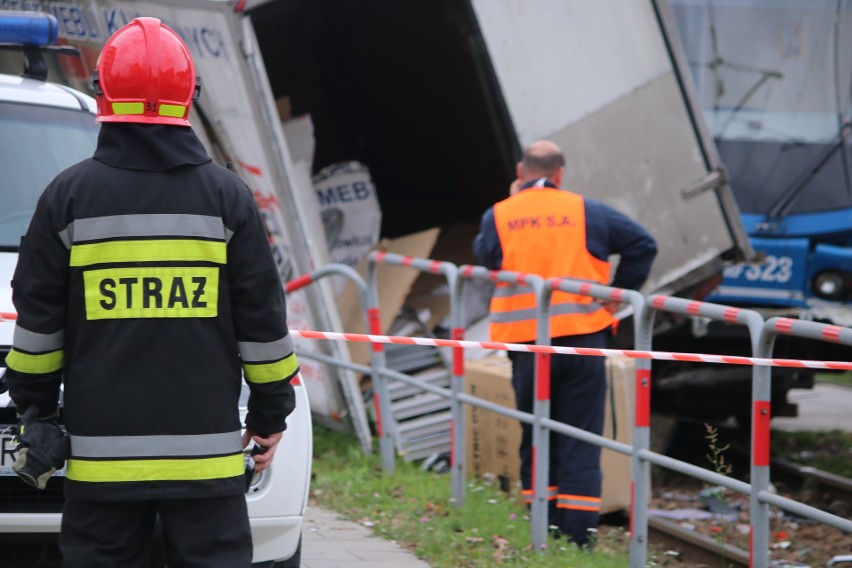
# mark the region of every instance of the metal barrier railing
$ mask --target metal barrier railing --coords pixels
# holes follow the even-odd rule
[[[314,359],[363,372],[370,371],[376,385],[376,409],[383,470],[389,474],[396,470],[392,431],[396,427],[384,378],[392,378],[452,400],[451,438],[453,498],[457,506],[463,506],[465,482],[465,429],[463,405],[468,404],[532,425],[535,461],[534,495],[531,508],[531,541],[537,550],[547,544],[547,496],[550,430],[632,456],[630,567],[645,567],[647,560],[650,465],[655,465],[751,496],[750,565],[768,567],[769,541],[769,504],[852,533],[851,521],[769,492],[769,428],[772,366],[805,366],[806,362],[770,359],[776,335],[785,334],[852,345],[852,329],[782,318],[765,321],[756,311],[657,295],[646,299],[637,292],[568,279],[543,279],[539,276],[466,265],[459,267],[447,262],[376,252],[369,256],[367,283],[349,267],[331,264],[287,284],[299,283],[292,290],[331,274],[343,275],[356,282],[365,311],[373,345],[370,368],[311,354]],[[464,350],[463,309],[460,301],[465,280],[475,279],[530,286],[537,297],[538,346],[550,345],[549,328],[550,299],[554,289],[589,296],[600,300],[630,304],[634,313],[634,357],[636,361],[635,423],[632,447],[549,418],[549,350],[529,348],[536,353],[536,390],[532,414],[512,409],[464,393]],[[651,359],[667,355],[651,352],[654,317],[657,310],[716,320],[747,327],[754,357],[671,354],[674,360],[753,365],[753,399],[751,484],[650,451],[650,399]],[[446,276],[450,285],[452,340],[432,340],[435,344],[453,347],[453,373],[451,389],[437,387],[387,368],[382,347],[377,291],[376,265],[383,263]],[[479,346],[515,350],[522,346],[489,342]],[[550,348],[551,352],[572,352],[565,348]]]
[[[666,467],[658,458],[665,457],[650,451],[650,388],[644,389],[641,402],[637,392],[637,405],[633,463],[634,500],[632,505],[631,524],[630,565],[634,568],[646,566],[647,557],[649,497],[647,491],[649,462]],[[689,316],[705,318],[748,327],[752,354],[756,354],[759,337],[763,327],[763,318],[755,311],[672,297],[655,295],[648,298],[638,315],[638,322],[634,322],[638,330],[636,350],[650,350],[656,312],[665,311]],[[754,366],[752,371],[754,376],[768,372],[770,368]],[[735,490],[744,490],[748,494],[748,484],[738,485]],[[650,360],[646,377],[642,378],[646,383],[650,383]],[[724,484],[717,477],[715,483]],[[758,525],[763,527],[763,518]],[[756,520],[752,516],[752,527]],[[768,527],[768,515],[766,521]]]
[[[548,503],[547,492],[550,457],[549,432],[542,422],[550,416],[550,382],[549,355],[545,353],[538,353],[535,359],[535,378],[532,420],[533,475],[532,486],[534,494],[531,504],[531,536],[534,547],[538,549],[546,545],[548,525]],[[542,276],[506,271],[494,271],[478,266],[464,265],[459,268],[462,278],[504,283],[531,288],[536,298],[537,344],[550,345],[549,322],[549,303],[540,300],[544,294],[549,293]]]
[[[357,271],[346,265],[338,263],[329,263],[309,273],[298,277],[285,283],[285,292],[289,293],[298,290],[323,278],[334,275],[343,276],[355,285],[362,305],[367,315],[365,320],[369,329],[372,324],[371,319],[372,313],[369,309],[371,305],[366,282]],[[334,359],[317,354],[313,354],[308,358],[334,365]],[[362,452],[371,454],[372,448],[368,440],[362,438]],[[339,362],[337,366],[359,371],[350,364]],[[382,431],[380,419],[377,419],[377,429],[380,436]],[[376,373],[378,362],[373,362],[372,371]],[[389,466],[392,472],[393,462],[392,458],[389,465],[383,462],[383,466]],[[374,318],[378,321],[378,307]],[[351,402],[347,401],[350,408],[355,407]],[[377,408],[377,417],[382,416]]]
[[[639,557],[644,567],[644,544],[641,549],[633,550],[637,543],[647,543],[647,505],[649,501],[648,490],[650,483],[650,473],[646,465],[636,459],[638,449],[650,447],[650,381],[651,359],[637,359],[635,366],[635,401],[634,426],[631,451],[628,453],[632,458],[630,533],[631,533],[631,557]],[[621,289],[569,279],[549,279],[548,283],[550,288],[620,303],[628,303],[636,316],[644,312],[645,298],[637,291]],[[651,327],[644,327],[641,317],[633,317],[635,350],[651,350]],[[549,303],[549,296],[543,296],[542,303]],[[637,531],[637,527],[645,529]],[[641,507],[636,507],[637,501]],[[561,431],[558,427],[553,430]]]
[[[852,533],[852,521],[825,512],[779,496],[770,492],[770,435],[771,367],[756,367],[752,388],[753,415],[752,424],[752,450],[750,508],[752,519],[756,517],[759,523],[752,522],[752,540],[751,549],[753,566],[767,566],[769,558],[769,506],[774,505],[804,517],[813,519]],[[775,340],[779,334],[832,342],[852,346],[852,329],[827,324],[774,317],[763,324],[756,346],[756,356],[771,358]]]
[[[375,250],[368,255],[368,284],[372,292],[374,305],[378,306],[377,266],[381,264],[412,268],[426,273],[441,274],[447,279],[449,289],[451,337],[456,340],[464,339],[463,316],[463,306],[460,300],[462,283],[458,277],[459,270],[453,263],[416,258]],[[453,502],[456,507],[463,507],[465,500],[466,451],[465,442],[464,409],[458,397],[463,391],[464,369],[464,354],[462,348],[453,348],[451,384],[451,452],[451,477]],[[377,373],[379,382],[384,383],[383,373]],[[381,333],[380,325],[378,330],[370,332]]]

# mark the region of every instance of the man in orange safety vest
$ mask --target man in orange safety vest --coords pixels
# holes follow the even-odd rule
[[[603,203],[560,189],[565,168],[564,154],[554,142],[543,140],[532,143],[524,152],[510,196],[485,212],[472,249],[480,263],[490,269],[585,280],[619,288],[639,289],[646,280],[657,251],[655,239],[635,221]],[[596,528],[600,513],[602,478],[599,447],[565,435],[552,435],[548,494],[550,503],[549,520],[552,527],[582,547],[589,542],[589,530]],[[604,358],[557,355],[551,359],[551,418],[600,435],[603,430],[605,391],[605,362]],[[555,291],[552,296],[550,326],[551,344],[561,346],[605,348],[616,322],[609,307],[590,297]],[[493,341],[530,344],[536,340],[536,295],[530,287],[499,282],[492,296],[490,334]],[[513,368],[512,379],[518,410],[532,413],[534,399],[535,361],[533,353],[509,352]],[[523,422],[520,452],[522,488],[529,504],[532,499],[532,427]],[[620,255],[620,261],[613,277],[608,260],[610,255]]]

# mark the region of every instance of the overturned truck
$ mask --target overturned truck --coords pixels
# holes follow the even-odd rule
[[[645,291],[703,299],[718,284],[724,264],[754,257],[716,146],[707,129],[671,13],[665,0],[625,0],[603,3],[574,0],[444,0],[437,2],[386,2],[379,0],[110,1],[36,2],[0,0],[0,8],[48,10],[60,20],[60,42],[78,47],[84,55],[78,62],[54,61],[52,78],[90,92],[89,75],[103,41],[120,26],[139,15],[159,17],[183,36],[195,59],[203,84],[194,125],[218,161],[230,163],[255,191],[285,281],[328,263],[336,235],[330,225],[359,201],[373,198],[381,209],[381,236],[392,239],[428,229],[441,228],[440,251],[453,250],[452,261],[474,263],[469,244],[483,211],[506,196],[522,146],[545,137],[563,146],[568,163],[564,186],[614,205],[650,229],[662,249]],[[303,358],[303,373],[315,421],[352,432],[369,448],[371,434],[362,390],[355,374]],[[336,292],[329,281],[289,294],[289,311],[293,328],[342,329]],[[318,187],[314,174],[351,161],[369,169],[370,185]],[[676,337],[683,351],[712,352],[712,346],[699,341],[690,322],[660,315],[660,338]],[[347,359],[350,351],[344,343],[299,341],[298,350]],[[739,402],[727,396],[726,404],[688,410],[707,415],[737,415]],[[677,395],[653,398],[678,413]],[[731,388],[730,382],[708,381],[715,393]],[[329,200],[335,202],[335,215],[322,214]],[[628,345],[630,325],[618,336]],[[784,405],[784,392],[776,392],[773,401]],[[748,408],[747,388],[740,403]]]

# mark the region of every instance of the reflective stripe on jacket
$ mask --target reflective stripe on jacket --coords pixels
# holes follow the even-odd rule
[[[494,206],[494,217],[503,256],[501,270],[540,275],[545,278],[556,277],[568,277],[603,284],[609,284],[610,264],[595,257],[586,249],[586,226],[584,200],[580,195],[552,188],[544,187],[526,189]],[[499,282],[491,301],[491,317],[490,332],[492,341],[511,342],[528,342],[536,340],[536,297],[531,288]],[[614,321],[613,317],[592,298],[556,291],[552,295],[550,327],[551,337],[592,333],[609,327]]]

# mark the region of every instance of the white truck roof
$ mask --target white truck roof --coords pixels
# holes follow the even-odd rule
[[[0,101],[85,110],[92,113],[96,113],[96,104],[93,98],[73,89],[53,83],[17,76],[0,74]]]

